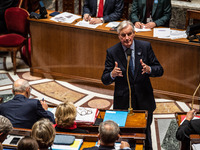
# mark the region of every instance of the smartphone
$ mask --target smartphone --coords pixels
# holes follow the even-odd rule
[[[20,138],[15,137],[11,140],[10,144],[15,145],[17,145],[18,141],[19,143]]]
[[[49,15],[53,17],[61,13],[56,11],[50,14]]]

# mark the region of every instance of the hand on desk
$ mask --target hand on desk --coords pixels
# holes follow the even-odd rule
[[[130,146],[128,142],[122,141],[121,142],[120,149],[123,149],[128,147],[129,149],[130,147]]]
[[[156,27],[156,26],[155,22],[150,22],[146,24],[144,24],[140,22],[135,22],[135,27],[140,29],[147,28],[145,29],[150,29]]]
[[[88,14],[84,14],[83,20],[84,19],[86,21],[90,21],[91,20],[91,16]]]
[[[92,24],[94,24],[103,23],[101,19],[99,18],[92,18],[89,23]]]

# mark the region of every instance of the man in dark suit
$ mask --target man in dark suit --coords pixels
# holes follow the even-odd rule
[[[114,82],[115,82],[114,100],[114,104],[113,109],[129,109],[129,92],[126,73],[127,62],[126,58],[127,56],[126,52],[127,48],[132,50],[131,61],[129,69],[129,78],[132,94],[132,106],[134,110],[148,110],[147,128],[146,131],[147,137],[145,145],[146,150],[152,149],[151,140],[151,135],[150,126],[152,121],[153,111],[155,110],[156,106],[152,88],[149,77],[153,77],[162,76],[163,72],[163,68],[158,61],[153,51],[150,43],[148,42],[138,40],[134,40],[135,33],[133,24],[129,21],[124,21],[120,23],[120,24],[117,30],[118,32],[118,36],[121,42],[108,49],[105,64],[105,69],[102,76],[102,81],[106,86]]]
[[[171,0],[133,0],[131,12],[130,20],[134,23],[136,28],[143,28],[144,25],[147,28],[153,28],[157,26],[164,26],[168,27],[169,26],[169,22],[171,18]]]
[[[112,150],[115,149],[115,145],[116,139],[117,141],[120,136],[119,134],[120,130],[119,127],[114,121],[108,120],[104,122],[102,122],[99,126],[99,131],[98,138],[99,136],[98,146],[95,146],[90,148],[86,148],[83,150],[110,150],[108,149]],[[130,150],[130,146],[127,142],[123,141],[121,141],[120,149],[125,149]]]
[[[101,0],[85,0],[85,2],[83,8],[83,19],[87,21],[90,21],[91,24],[95,24],[99,23],[115,21],[120,20],[121,16],[122,16],[124,4],[123,0],[104,0],[103,3],[103,12],[102,16],[98,16],[99,14],[98,15],[99,8],[99,4]],[[96,18],[90,19],[92,18],[90,17],[98,17]]]
[[[193,119],[196,112],[194,111],[196,110],[192,110],[187,113],[186,118],[182,124],[180,125],[176,133],[176,138],[181,141],[182,141],[183,145],[182,146],[184,145],[184,149],[186,150],[190,150],[190,134],[200,134],[200,119],[191,120]]]
[[[14,127],[23,128],[27,128],[31,129],[33,124],[37,121],[42,118],[47,118],[54,123],[55,123],[53,114],[51,112],[47,111],[48,107],[48,106],[45,101],[41,101],[34,99],[29,99],[31,89],[29,84],[28,81],[21,79],[19,79],[15,81],[13,85],[13,94],[15,95],[13,99],[5,103],[2,103],[0,106],[0,115],[2,115],[6,117],[10,120]]]

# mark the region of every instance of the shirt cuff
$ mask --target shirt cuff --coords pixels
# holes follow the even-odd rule
[[[113,81],[115,78],[113,78],[111,74],[113,72],[110,72],[110,76]]]

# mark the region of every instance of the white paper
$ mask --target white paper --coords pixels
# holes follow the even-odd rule
[[[83,21],[80,21],[74,25],[79,26],[91,28],[95,28],[98,27],[98,26],[103,24],[104,23],[94,24],[90,24],[89,21],[81,20]]]
[[[81,122],[88,122],[95,123],[93,122],[97,119],[96,118],[97,113],[95,112],[99,111],[95,108],[80,107],[77,107],[77,114],[75,122],[78,122],[76,123]]]
[[[193,150],[200,150],[200,144],[192,144],[192,146]]]
[[[24,136],[10,135],[9,134],[2,144],[5,145],[17,145],[18,144],[20,140],[19,140],[17,144],[10,144],[10,142],[11,142],[13,138],[18,138],[22,139]]]
[[[60,14],[59,14],[54,17],[53,16],[50,20],[56,21],[56,22],[71,23],[77,19],[78,19],[82,17],[71,13],[65,12]]]
[[[154,28],[153,31],[153,37],[164,38],[170,38],[170,28]]]
[[[170,30],[170,35],[171,39],[185,38],[187,38],[187,35],[185,30],[183,31],[174,30]]]
[[[110,22],[105,26],[107,27],[111,27],[109,28],[116,27],[121,23],[119,22]]]
[[[134,30],[135,28],[135,32],[140,32],[151,31],[151,29],[148,29],[144,27],[140,29],[141,28],[136,28],[135,26]]]

